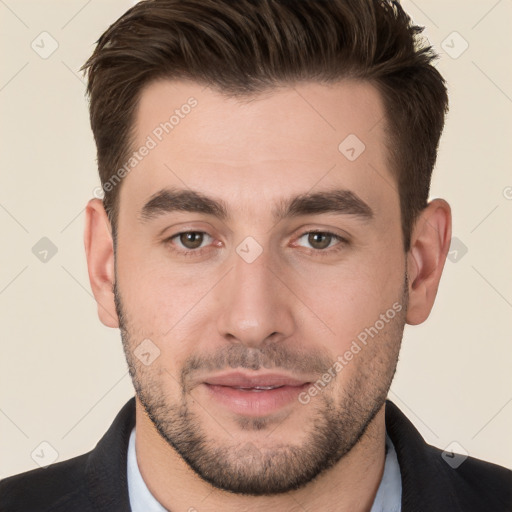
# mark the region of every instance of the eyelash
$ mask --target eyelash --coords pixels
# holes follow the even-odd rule
[[[307,235],[315,233],[323,234],[336,239],[339,243],[331,247],[324,249],[314,249],[312,248],[307,251],[311,254],[316,253],[314,254],[321,256],[327,256],[337,252],[343,249],[343,247],[349,244],[348,240],[332,232],[320,230],[310,230],[301,234],[297,239],[298,240]],[[164,243],[171,246],[172,251],[186,257],[197,256],[202,255],[205,250],[208,250],[209,246],[203,247],[196,249],[188,249],[184,250],[176,249],[172,241],[173,240],[184,234],[197,233],[209,236],[209,234],[203,231],[182,231],[164,240]]]

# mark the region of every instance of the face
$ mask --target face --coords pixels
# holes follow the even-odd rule
[[[221,489],[255,495],[282,493],[302,486],[335,464],[355,446],[384,403],[397,362],[407,307],[406,261],[403,250],[397,185],[388,162],[382,104],[378,93],[369,83],[345,82],[330,86],[311,83],[280,89],[258,97],[236,100],[189,82],[161,81],[150,84],[143,92],[135,121],[137,160],[121,183],[117,237],[115,298],[124,347],[137,397],[160,434],[204,480]]]

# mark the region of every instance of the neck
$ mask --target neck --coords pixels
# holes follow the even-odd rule
[[[136,452],[139,469],[148,488],[155,498],[168,510],[185,510],[206,512],[222,510],[228,512],[242,510],[291,512],[307,510],[322,510],[327,512],[370,511],[383,474],[385,458],[385,406],[383,406],[372,421],[359,441],[338,463],[301,489],[275,496],[256,496],[238,495],[217,489],[200,478],[181,457],[160,435],[136,397]]]

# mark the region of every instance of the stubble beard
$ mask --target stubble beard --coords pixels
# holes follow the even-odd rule
[[[389,330],[371,343],[380,345],[380,351],[373,345],[362,349],[364,361],[359,354],[359,367],[353,379],[344,385],[342,396],[337,399],[325,389],[311,403],[300,407],[311,407],[307,414],[301,443],[281,443],[270,446],[257,446],[255,442],[247,441],[247,432],[267,430],[271,432],[275,427],[273,418],[258,418],[238,417],[235,422],[238,434],[223,442],[205,430],[201,416],[207,414],[202,407],[195,405],[186,385],[186,375],[193,363],[183,365],[180,378],[181,397],[168,396],[165,371],[159,371],[143,366],[132,353],[136,345],[135,332],[124,308],[118,288],[114,285],[114,293],[124,351],[137,397],[160,435],[183,459],[198,476],[216,488],[237,494],[259,496],[280,494],[301,488],[332,467],[351,451],[367,432],[369,426],[384,404],[396,369],[408,302],[406,277],[401,301],[402,311],[394,318]],[[216,364],[222,359],[232,367],[256,369],[282,366],[281,362],[297,356],[281,346],[268,345],[258,349],[238,345],[230,347],[229,356],[224,353],[215,358]],[[325,360],[320,357],[311,360],[311,367],[318,368],[319,364],[325,365]]]

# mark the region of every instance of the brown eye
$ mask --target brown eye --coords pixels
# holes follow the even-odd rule
[[[332,232],[315,230],[317,231],[309,231],[302,234],[298,239],[298,245],[310,250],[313,254],[322,255],[327,255],[346,247],[349,243],[345,238]]]
[[[184,232],[177,235],[181,244],[187,249],[196,249],[200,247],[204,240],[204,233],[200,232]]]
[[[164,240],[164,244],[176,255],[186,257],[197,257],[202,256],[207,252],[212,250],[217,246],[211,242],[214,242],[214,238],[206,232],[198,231],[182,231]]]
[[[326,233],[316,232],[312,232],[308,234],[308,243],[315,249],[323,249],[328,248],[332,240],[333,235]]]

